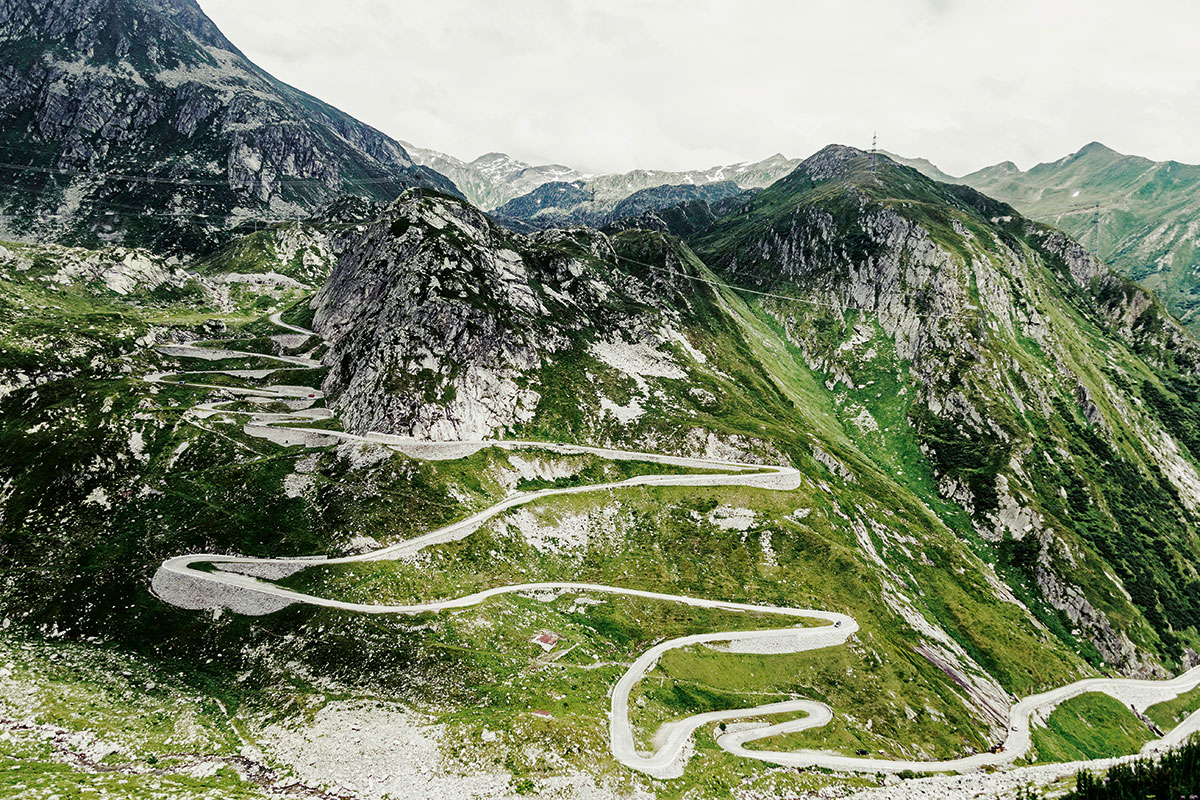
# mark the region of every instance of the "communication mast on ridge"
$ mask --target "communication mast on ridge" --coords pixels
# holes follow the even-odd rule
[[[870,152],[871,156],[871,168],[873,174],[877,171],[877,162],[878,158],[877,145],[877,131],[873,131],[871,148]]]
[[[1093,255],[1098,256],[1099,246],[1100,205],[1098,201],[1094,206],[1092,222],[1092,247]]]

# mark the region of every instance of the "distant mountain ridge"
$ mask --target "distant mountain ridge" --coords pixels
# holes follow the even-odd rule
[[[598,208],[608,210],[633,193],[654,187],[690,184],[703,185],[732,181],[743,189],[764,188],[795,169],[802,159],[786,157],[778,153],[760,161],[714,166],[705,169],[681,171],[641,169],[620,173],[591,175],[557,163],[535,166],[501,153],[488,153],[468,163],[437,151],[404,144],[415,162],[437,171],[452,179],[471,203],[484,210],[497,210],[510,201],[528,194],[546,183],[579,183],[590,192],[594,191]]]
[[[1009,203],[1029,217],[1056,226],[1068,233],[1128,277],[1157,292],[1169,309],[1194,331],[1200,331],[1200,248],[1196,248],[1196,233],[1200,228],[1200,166],[1122,154],[1096,141],[1069,155],[1022,171],[1010,160],[953,179],[924,159],[897,159],[936,180],[966,184],[992,197]]]
[[[304,216],[341,194],[388,201],[408,186],[427,186],[456,193],[451,181],[414,161],[397,140],[274,78],[253,64],[217,28],[194,0],[0,0],[0,163],[0,234],[10,238],[48,238],[78,245],[117,242],[149,246],[165,252],[203,252],[229,239],[228,230],[257,220]]]
[[[534,166],[500,153],[487,153],[468,163],[441,152],[403,143],[407,151],[416,163],[434,170],[448,177],[474,206],[488,210],[500,207],[509,201],[526,194],[547,183],[580,181],[586,177],[581,173],[563,165],[548,165]]]
[[[685,203],[718,203],[746,192],[733,181],[697,184],[660,185],[636,191],[615,203],[602,203],[583,181],[546,183],[492,211],[492,216],[510,229],[525,232],[572,225],[603,227],[623,220],[657,212]]]

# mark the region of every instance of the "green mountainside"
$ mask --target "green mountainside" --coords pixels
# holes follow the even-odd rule
[[[1195,643],[1197,447],[1187,430],[1200,349],[1149,293],[1106,269],[1071,240],[968,188],[940,184],[885,160],[876,171],[863,153],[832,147],[754,198],[747,214],[726,216],[692,242],[699,256],[732,283],[802,299],[798,304],[771,297],[761,301],[848,411],[860,409],[860,441],[869,442],[884,467],[911,446],[928,458],[939,498],[958,501],[969,514],[969,529],[990,543],[1015,592],[1064,616],[1061,625],[1091,641],[1104,661],[1128,669],[1153,669],[1136,651],[1144,646],[1163,654]]]
[[[765,697],[815,697],[834,710],[832,725],[770,741],[768,746],[915,759],[952,758],[994,746],[1013,698],[1101,673],[1155,677],[1189,664],[1196,642],[1197,344],[1146,291],[1110,272],[1065,236],[967,188],[938,184],[888,159],[831,146],[774,185],[699,223],[687,243],[662,230],[572,228],[517,235],[451,195],[412,190],[381,211],[341,203],[319,214],[320,225],[283,225],[245,237],[215,257],[189,263],[143,251],[6,244],[0,255],[0,487],[0,613],[11,697],[37,697],[31,721],[0,752],[42,796],[90,785],[83,733],[123,748],[116,770],[159,768],[132,796],[253,796],[282,779],[316,790],[338,780],[362,797],[377,773],[339,771],[405,729],[406,749],[385,761],[397,788],[424,762],[447,788],[485,775],[495,792],[718,797],[753,791],[785,793],[878,783],[877,778],[779,770],[725,753],[702,731],[682,778],[658,782],[616,764],[608,750],[607,695],[626,665],[660,638],[723,629],[721,612],[576,592],[551,601],[508,595],[450,615],[381,618],[299,605],[261,618],[183,611],[155,597],[149,583],[162,559],[190,551],[272,556],[353,553],[403,541],[483,509],[515,491],[603,482],[662,468],[554,452],[558,442],[796,466],[802,475],[796,491],[658,485],[548,498],[501,514],[464,539],[424,550],[420,559],[323,565],[290,575],[285,584],[324,597],[371,603],[426,601],[514,583],[569,581],[849,613],[861,627],[848,647],[786,655],[739,655],[704,647],[670,652],[631,695],[634,733],[648,747],[660,723],[696,713],[758,705]],[[319,436],[322,429],[446,439],[514,438],[548,443],[543,453],[485,448],[467,458],[433,461]],[[1088,739],[1116,748],[1140,735],[1127,715],[1081,713],[1040,739],[1039,758],[1074,753],[1073,727],[1113,725]],[[313,417],[309,444],[275,444],[246,423],[245,412],[329,408],[332,418]],[[182,697],[197,697],[186,758],[170,743],[185,735],[147,717]],[[325,396],[254,403],[225,390],[320,385]],[[130,690],[98,695],[103,673],[116,669],[138,677]],[[237,351],[202,363],[178,350],[181,342]],[[564,642],[551,661],[529,640],[548,629]],[[323,365],[298,368],[263,359],[308,353]],[[280,329],[270,312],[320,337]],[[104,728],[82,712],[89,702],[109,721]]]
[[[1095,255],[1125,275],[1158,294],[1170,311],[1195,331],[1200,310],[1200,262],[1195,251],[1195,233],[1200,214],[1200,167],[1173,161],[1155,162],[1146,158],[1121,154],[1095,141],[1072,155],[1022,171],[1010,162],[987,167],[960,178],[949,178],[923,159],[911,165],[936,180],[967,184],[987,195],[1009,203],[1027,216],[1054,226],[1073,236]]]
[[[662,721],[796,695],[821,699],[836,715],[831,726],[770,741],[770,746],[930,760],[983,751],[1003,737],[1011,699],[1101,673],[1155,677],[1189,664],[1196,646],[1198,451],[1194,403],[1200,347],[1147,292],[1110,272],[1067,237],[965,187],[939,184],[885,158],[832,146],[682,241],[659,230],[510,232],[449,194],[409,191],[370,222],[371,209],[338,206],[324,211],[322,229],[286,225],[246,237],[216,258],[189,264],[143,252],[8,244],[0,257],[5,338],[0,344],[1,608],[15,691],[39,693],[34,724],[51,727],[64,744],[39,750],[37,728],[12,730],[22,783],[52,793],[89,780],[49,764],[86,758],[70,736],[144,730],[130,706],[195,695],[202,772],[149,733],[125,744],[125,762],[167,765],[134,796],[257,796],[263,774],[317,788],[382,730],[413,724],[408,741],[433,743],[387,762],[394,769],[433,757],[446,787],[482,774],[502,791],[550,792],[564,780],[611,795],[723,797],[734,791],[802,792],[831,784],[870,785],[874,779],[774,770],[725,753],[703,732],[682,778],[657,782],[617,765],[609,754],[606,695],[625,665],[661,637],[722,629],[718,612],[667,607],[656,601],[568,594],[551,603],[510,595],[453,615],[367,617],[334,609],[294,607],[261,618],[183,611],[153,596],[149,581],[163,558],[192,551],[269,556],[352,553],[402,541],[477,511],[516,491],[616,480],[653,466],[487,448],[468,458],[427,462],[374,445],[322,441],[321,429],[445,439],[515,438],[793,465],[802,473],[798,490],[650,486],[549,498],[497,516],[469,536],[406,559],[313,567],[286,578],[287,585],[325,597],[372,603],[429,601],[511,583],[569,581],[850,613],[862,627],[845,649],[753,657],[704,648],[671,652],[633,693],[632,725],[647,746]],[[309,445],[277,445],[246,426],[243,411],[329,406]],[[1071,726],[1114,726],[1089,738],[1116,748],[1138,734],[1126,714],[1086,715],[1039,738],[1042,760],[1073,752]],[[107,732],[74,714],[114,658],[146,682],[141,695],[94,696],[114,726]],[[324,389],[298,405],[234,401],[223,389],[283,384]],[[187,341],[243,352],[200,363],[170,345]],[[530,638],[553,630],[570,650],[548,663]],[[320,357],[321,368],[286,368],[252,354]],[[265,318],[272,312],[321,336],[290,334]],[[229,741],[251,742],[259,755],[231,761]],[[319,735],[342,743],[327,755],[312,748]],[[54,659],[76,665],[47,683]]]
[[[0,342],[0,797],[384,800],[396,797],[716,800],[814,796],[937,797],[937,760],[996,756],[1026,733],[1031,744],[955,796],[1005,796],[1007,768],[1129,754],[1200,709],[1200,687],[1121,699],[1090,684],[1019,730],[1009,712],[1019,699],[1095,677],[1165,679],[1200,662],[1200,344],[1172,312],[1189,319],[1191,167],[1134,160],[1097,146],[1025,173],[1005,163],[955,182],[932,165],[833,145],[799,163],[782,157],[702,171],[589,176],[492,153],[468,163],[402,145],[261,72],[218,32],[193,0],[0,0]],[[709,713],[669,770],[641,770],[617,754],[613,720],[626,716],[635,752],[655,753],[686,718]],[[738,634],[786,627],[786,638],[829,637],[819,648],[747,647]],[[826,766],[838,758],[911,761],[923,768]],[[195,574],[171,573],[164,561],[195,555]],[[773,759],[806,751],[823,758],[818,767]],[[1159,293],[1111,271],[1087,245]],[[737,482],[736,476],[788,476],[778,484]],[[423,605],[406,613],[371,613],[380,605]],[[758,732],[739,755],[728,737]],[[1097,241],[1088,228],[1095,203],[1102,204]],[[235,556],[298,560],[249,565]]]

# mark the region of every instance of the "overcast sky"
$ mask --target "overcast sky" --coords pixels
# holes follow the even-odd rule
[[[199,0],[205,11],[250,58],[278,77],[405,141],[468,159],[493,150],[537,163],[557,162],[595,173],[644,167],[682,169],[763,158],[776,152],[804,157],[832,141],[869,148],[873,129],[883,150],[928,158],[954,175],[1010,159],[1024,168],[1074,151],[1091,140],[1150,158],[1200,162],[1200,3],[1193,0],[252,0]]]

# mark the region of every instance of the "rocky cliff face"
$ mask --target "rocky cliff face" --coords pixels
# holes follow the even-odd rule
[[[560,394],[565,387],[548,385],[538,374],[557,359],[582,358],[590,346],[618,361],[625,348],[635,349],[644,373],[684,377],[669,353],[658,350],[673,335],[663,331],[676,323],[680,292],[667,277],[650,274],[636,277],[620,267],[613,243],[591,230],[549,231],[529,238],[507,232],[476,209],[443,196],[408,193],[395,203],[343,257],[316,301],[315,326],[330,343],[327,388],[346,423],[355,430],[384,430],[433,439],[478,438],[517,432],[533,422],[548,390]],[[575,409],[593,404],[602,417],[599,397],[580,385]]]
[[[694,239],[698,253],[730,281],[797,299],[764,298],[763,303],[854,419],[859,443],[896,452],[915,446],[930,459],[940,498],[957,502],[967,513],[963,530],[992,543],[1014,589],[1032,605],[1046,604],[1048,626],[1057,615],[1106,662],[1138,674],[1157,670],[1145,649],[1169,654],[1195,637],[1197,583],[1193,571],[1200,479],[1188,429],[1178,418],[1200,364],[1196,342],[1144,291],[1108,270],[1067,237],[965,187],[945,186],[883,158],[876,168],[862,151],[832,146],[803,163],[794,173],[755,197],[744,213],[727,215]]]
[[[454,191],[448,179],[415,164],[398,142],[262,72],[228,41],[192,0],[3,0],[0,5],[0,160],[13,166],[0,167],[0,236],[50,237],[71,242],[123,241],[183,252],[203,251],[224,238],[226,231],[254,220],[301,217],[336,196],[347,193],[389,200],[409,185],[426,185]]]

